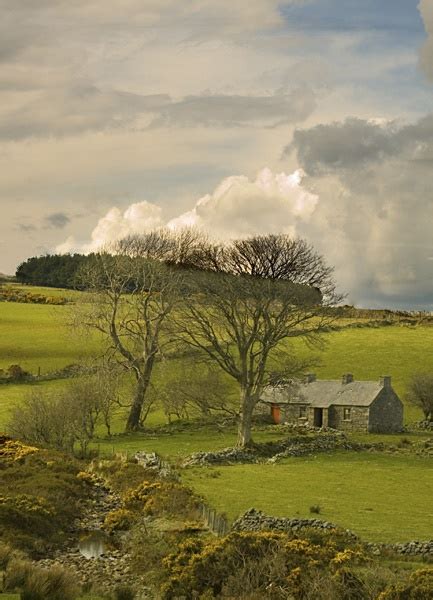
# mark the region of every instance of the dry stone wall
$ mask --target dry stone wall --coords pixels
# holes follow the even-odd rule
[[[258,444],[250,448],[228,448],[213,452],[196,452],[189,456],[183,463],[182,467],[195,466],[210,466],[214,465],[256,463],[266,461],[275,462],[284,457],[298,457],[316,453],[329,452],[340,449],[359,451],[371,448],[372,444],[362,444],[348,440],[344,433],[336,431],[327,431],[311,437],[306,435],[296,436],[277,442]]]
[[[293,533],[300,532],[304,529],[317,529],[325,531],[336,530],[342,532],[354,541],[358,541],[363,544],[366,550],[376,555],[384,553],[394,552],[398,554],[410,556],[425,557],[429,559],[433,559],[433,540],[425,541],[411,541],[404,543],[391,544],[362,542],[356,534],[350,530],[342,528],[330,522],[318,519],[290,518],[284,518],[271,516],[252,508],[234,522],[232,526],[232,531],[279,531]]]

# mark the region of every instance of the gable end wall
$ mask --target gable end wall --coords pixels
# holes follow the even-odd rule
[[[383,388],[370,407],[369,431],[373,433],[393,433],[402,431],[403,425],[403,404],[392,388]]]

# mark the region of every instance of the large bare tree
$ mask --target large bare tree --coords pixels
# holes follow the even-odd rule
[[[245,239],[235,240],[224,248],[222,266],[222,270],[235,274],[248,274],[261,278],[285,280],[317,288],[324,297],[329,292],[332,296],[335,292],[335,285],[332,277],[333,269],[325,264],[324,258],[305,240],[298,238],[293,238],[286,234],[270,234],[253,236]]]
[[[90,330],[96,330],[101,334],[105,345],[106,354],[112,357],[127,371],[133,374],[135,381],[135,390],[126,423],[126,431],[136,430],[141,426],[143,411],[156,359],[170,341],[167,332],[170,314],[177,301],[181,288],[181,275],[160,262],[143,257],[125,244],[110,248],[110,252],[103,252],[91,256],[80,271],[80,283],[88,292],[80,304],[78,315],[80,323]]]
[[[184,300],[182,315],[177,321],[185,340],[192,346],[199,349],[206,354],[238,383],[240,391],[238,445],[246,446],[252,443],[251,423],[254,409],[268,380],[271,355],[278,350],[289,352],[287,341],[291,338],[302,337],[311,342],[315,342],[333,318],[332,307],[340,300],[331,277],[332,272],[313,251],[310,262],[304,262],[304,282],[290,281],[289,277],[271,279],[266,277],[243,274],[234,275],[229,273],[191,272],[188,280],[192,291]],[[242,258],[239,248],[244,246],[236,242],[225,249],[233,264]],[[317,272],[319,266],[323,271],[309,282],[308,271]],[[316,284],[320,281],[326,289],[325,295]],[[299,240],[300,250],[305,249],[305,243]]]

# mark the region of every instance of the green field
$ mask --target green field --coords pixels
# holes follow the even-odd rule
[[[310,351],[300,342],[294,342],[293,351],[302,355],[314,354],[317,364],[312,368],[320,378],[339,378],[343,372],[353,372],[356,379],[375,379],[384,374],[391,374],[396,391],[403,397],[407,383],[412,373],[421,370],[433,370],[433,354],[430,350],[433,345],[433,327],[396,326],[377,328],[355,328],[327,334],[323,337],[327,342],[323,351]],[[69,306],[54,306],[2,302],[0,306],[0,369],[17,363],[30,372],[44,374],[73,363],[79,362],[98,353],[99,346],[97,336],[83,338],[69,329],[70,310]],[[10,407],[16,404],[28,391],[31,385],[0,385],[0,427],[4,426]],[[405,422],[417,421],[421,416],[421,412],[411,406],[406,406]],[[151,423],[156,424],[165,420],[160,410],[151,417]],[[47,288],[28,288],[27,289],[48,294],[63,292]],[[122,421],[120,417],[114,431],[122,431]],[[181,369],[180,361],[175,361],[170,368]],[[54,385],[50,382],[38,385]],[[55,385],[65,385],[64,381]]]
[[[184,471],[183,479],[206,498],[210,504],[233,519],[252,506],[272,514],[284,516],[310,516],[309,506],[321,505],[320,517],[352,529],[366,539],[389,541],[429,538],[433,537],[431,499],[433,495],[433,473],[430,459],[408,455],[336,453],[300,459],[288,459],[276,465],[240,465],[231,467],[188,469]],[[352,328],[324,335],[327,342],[322,352],[308,350],[303,344],[294,341],[293,352],[304,356],[310,352],[316,357],[316,366],[310,368],[321,378],[339,378],[343,372],[353,372],[356,379],[375,379],[384,374],[391,374],[396,391],[403,397],[407,383],[412,373],[421,370],[433,370],[433,327],[422,326],[412,327],[395,325],[381,328]],[[70,307],[2,302],[0,306],[0,369],[15,363],[34,373],[48,373],[72,363],[77,363],[97,354],[100,348],[96,336],[83,339],[72,333],[67,324],[70,313]],[[113,428],[114,436],[107,440],[102,429],[94,445],[104,454],[118,452],[155,451],[175,462],[193,452],[214,450],[234,445],[236,438],[235,426],[219,430],[212,425],[124,435],[124,411],[118,411]],[[29,384],[0,384],[0,430],[5,428],[10,410],[34,387],[50,390],[60,389],[69,383],[66,379]],[[258,441],[274,440],[284,435],[279,428],[270,427],[255,431],[254,438]],[[156,366],[155,385],[169,370],[182,370],[182,360],[165,363],[164,370]],[[358,434],[359,441],[384,441],[397,445],[402,436],[379,436]],[[148,427],[157,427],[165,422],[165,415],[159,406],[148,417]],[[416,409],[406,405],[405,422],[417,421],[422,414]],[[426,434],[419,433],[408,436],[421,442]],[[49,294],[53,291],[41,288],[36,292]]]
[[[412,456],[360,453],[336,453],[309,457],[286,459],[282,463],[261,465],[241,465],[213,468],[190,468],[183,472],[182,479],[205,498],[218,511],[226,513],[231,521],[252,507],[272,515],[291,517],[315,517],[329,521],[352,530],[366,540],[396,542],[417,539],[433,539],[433,471],[431,459]],[[320,515],[310,515],[309,508],[318,504],[321,508]]]
[[[0,368],[6,368],[12,364],[19,364],[25,369],[37,374],[39,368],[43,374],[87,358],[97,352],[98,346],[95,337],[84,339],[70,329],[67,324],[70,319],[70,310],[68,306],[53,306],[47,305],[1,302],[0,307]]]

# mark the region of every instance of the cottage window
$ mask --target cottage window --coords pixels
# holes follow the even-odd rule
[[[306,407],[304,406],[300,406],[299,409],[299,418],[306,418]]]
[[[343,419],[347,421],[351,420],[351,408],[344,408],[343,413]]]

